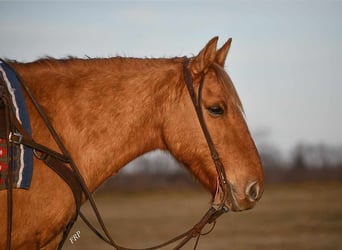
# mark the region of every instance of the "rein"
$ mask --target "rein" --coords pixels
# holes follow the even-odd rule
[[[230,210],[226,205],[228,198],[233,199],[232,191],[232,187],[226,176],[225,170],[206,125],[201,104],[203,84],[204,84],[205,74],[202,74],[199,84],[198,93],[196,93],[189,68],[190,59],[186,58],[183,67],[183,74],[186,85],[195,109],[198,119],[209,149],[218,174],[217,189],[212,205],[207,211],[197,224],[185,232],[161,244],[152,247],[137,249],[124,247],[119,245],[113,240],[108,231],[98,210],[94,200],[85,182],[69,152],[66,148],[43,110],[24,81],[17,75],[23,88],[60,149],[61,153],[52,150],[34,141],[25,131],[19,121],[11,115],[11,111],[6,103],[6,91],[0,91],[0,106],[5,107],[6,112],[6,133],[9,145],[18,144],[22,144],[31,147],[34,151],[35,156],[58,174],[69,186],[74,195],[76,213],[72,219],[64,230],[63,237],[57,249],[62,249],[64,243],[74,223],[79,215],[89,228],[101,239],[113,247],[118,250],[152,250],[161,248],[176,242],[180,242],[172,249],[176,250],[180,249],[192,239],[196,238],[194,249],[196,249],[199,241],[200,236],[208,234],[213,230],[217,218]],[[97,230],[87,219],[80,210],[82,195],[89,200],[95,215],[104,235]],[[12,210],[12,187],[8,188],[8,201],[7,246],[7,250],[11,250]],[[208,224],[213,225],[208,232],[202,232],[204,227]],[[20,132],[13,133],[16,129]],[[11,174],[8,181],[11,182]]]

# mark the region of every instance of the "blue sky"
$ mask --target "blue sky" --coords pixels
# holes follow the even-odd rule
[[[248,124],[258,143],[268,143],[276,146],[286,153],[299,142],[342,145],[341,129],[342,125],[342,73],[342,1],[279,1],[138,1],[4,1],[0,1],[0,57],[26,61],[31,61],[47,55],[59,58],[70,55],[75,56],[107,57],[112,56],[157,57],[190,56],[195,54],[214,36],[220,36],[219,46],[230,37],[234,38],[226,67],[240,95],[246,112]]]

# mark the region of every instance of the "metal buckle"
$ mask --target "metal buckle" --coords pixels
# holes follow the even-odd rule
[[[23,139],[23,135],[17,132],[10,132],[9,137],[9,142],[17,144],[21,144]]]

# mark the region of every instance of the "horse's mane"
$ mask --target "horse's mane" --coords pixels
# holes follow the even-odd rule
[[[185,57],[158,58],[150,57],[141,58],[135,57],[126,57],[122,56],[108,57],[88,57],[90,56],[80,57],[68,56],[60,58],[57,58],[49,56],[45,56],[31,62],[25,63],[14,60],[10,60],[6,59],[7,62],[19,64],[28,64],[44,66],[56,66],[64,64],[73,63],[77,62],[85,64],[85,65],[90,63],[93,64],[97,62],[102,62],[100,63],[106,62],[109,64],[113,62],[130,62],[134,63],[134,62],[138,63],[143,61],[145,66],[153,65],[156,63],[160,64],[163,63],[168,63],[172,61],[175,62],[179,62],[183,61]]]

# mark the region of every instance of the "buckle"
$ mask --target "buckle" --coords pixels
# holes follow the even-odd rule
[[[21,144],[23,139],[23,135],[19,133],[15,132],[10,132],[9,137],[9,142],[17,144]]]

